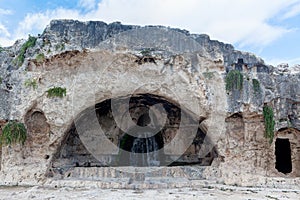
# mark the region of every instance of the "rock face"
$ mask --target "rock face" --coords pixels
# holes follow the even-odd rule
[[[23,122],[27,129],[27,140],[24,146],[18,144],[2,147],[0,179],[2,184],[50,184],[53,179],[68,179],[77,181],[88,174],[96,180],[117,177],[115,168],[107,171],[102,167],[133,165],[127,160],[135,156],[134,145],[147,146],[139,148],[141,152],[146,152],[148,166],[184,165],[180,168],[160,169],[158,176],[171,173],[187,178],[217,180],[228,184],[251,185],[275,185],[278,178],[287,184],[299,181],[300,171],[300,74],[299,67],[290,68],[285,65],[274,67],[266,65],[263,60],[250,53],[235,51],[232,45],[212,40],[206,35],[190,34],[188,31],[157,26],[144,27],[125,25],[118,23],[107,24],[103,22],[82,22],[70,20],[55,20],[38,36],[33,44],[29,45],[28,41],[17,41],[14,46],[6,48],[0,53],[1,73],[0,126],[2,131],[7,121],[12,120]],[[49,90],[56,87],[56,91],[66,89],[66,94],[61,97],[49,97]],[[263,115],[263,109],[270,108],[274,114]],[[151,134],[155,137],[150,140],[140,138]],[[265,127],[273,129],[266,138]],[[149,149],[149,141],[155,146],[155,151]],[[265,122],[267,117],[271,117],[269,122]],[[269,123],[274,119],[274,127]],[[155,155],[157,159],[150,160]],[[286,177],[291,178],[288,183]],[[130,174],[127,170],[124,174]]]

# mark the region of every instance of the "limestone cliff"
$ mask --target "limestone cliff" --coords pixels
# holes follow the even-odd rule
[[[63,52],[72,50],[95,49],[99,48],[105,40],[111,38],[119,33],[131,30],[141,29],[141,26],[123,25],[118,22],[107,24],[103,22],[95,21],[83,22],[71,20],[54,20],[46,28],[42,34],[38,36],[34,47],[29,48],[24,52],[25,62],[20,64],[16,62],[17,58],[20,53],[22,45],[27,41],[23,40],[19,40],[11,47],[5,48],[0,53],[0,61],[1,65],[0,70],[2,86],[0,91],[1,97],[1,105],[6,105],[0,107],[0,114],[5,119],[9,119],[10,101],[9,99],[11,95],[9,91],[12,89],[13,85],[20,81],[18,81],[13,72],[26,70],[26,66],[28,59],[34,59],[39,54],[49,57]],[[235,50],[233,46],[229,44],[225,44],[221,42],[210,39],[208,35],[200,34],[191,34],[185,30],[175,29],[158,26],[154,26],[169,31],[175,31],[192,38],[199,44],[197,48],[207,52],[208,56],[214,59],[222,59],[226,67],[229,66],[236,62],[238,58],[243,58],[245,63],[258,64],[264,64],[263,60],[250,53]],[[139,50],[145,49],[146,48],[141,46]],[[174,45],[181,46],[178,42]],[[21,68],[21,64],[25,64]],[[150,38],[143,38],[146,40]],[[150,45],[149,48],[153,48]]]
[[[70,20],[53,20],[41,35],[18,41],[11,47],[4,48],[0,53],[0,71],[1,77],[0,98],[0,127],[10,120],[23,121],[28,129],[28,139],[23,147],[3,147],[0,181],[14,184],[35,184],[40,181],[46,181],[46,177],[58,175],[64,178],[71,166],[75,169],[69,173],[78,174],[76,167],[93,164],[103,166],[113,163],[119,156],[115,148],[107,146],[110,141],[117,146],[128,139],[124,138],[124,132],[119,125],[129,130],[134,124],[123,120],[126,115],[126,106],[120,105],[119,101],[126,101],[129,95],[134,94],[130,109],[130,117],[138,121],[140,115],[144,114],[155,103],[163,103],[166,113],[154,107],[152,113],[158,120],[166,123],[160,137],[166,146],[164,152],[166,160],[176,157],[179,163],[197,163],[203,165],[210,165],[200,177],[215,178],[230,184],[274,184],[266,177],[298,177],[300,173],[300,159],[299,155],[300,137],[300,74],[299,65],[291,68],[285,65],[275,67],[268,65],[261,59],[250,53],[235,50],[232,45],[212,40],[206,35],[191,34],[187,31],[159,26],[141,27],[117,23],[107,24],[103,22],[82,22]],[[284,175],[275,169],[276,140],[282,138],[290,140],[292,170]],[[271,140],[265,137],[265,126],[263,111],[267,106],[273,110],[275,126]],[[54,87],[62,87],[66,89],[63,98],[50,98],[48,90]],[[93,125],[94,119],[105,127],[105,136],[101,141],[110,140],[98,146],[97,140],[99,127]],[[108,102],[117,101],[115,111],[109,109]],[[92,109],[98,110],[93,120],[88,120]],[[95,154],[84,157],[88,152],[100,152],[106,156]],[[100,164],[89,161],[93,156],[100,160]],[[80,130],[86,134],[83,139],[78,137]],[[116,118],[112,118],[113,112],[121,112]],[[179,116],[179,106],[185,117]]]

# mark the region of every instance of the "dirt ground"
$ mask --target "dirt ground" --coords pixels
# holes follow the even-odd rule
[[[88,199],[86,200],[98,199],[121,200],[128,199],[132,200],[137,199],[156,200],[187,199],[191,200],[193,199],[216,200],[264,200],[262,199],[271,200],[284,200],[288,199],[293,200],[300,200],[300,190],[261,188],[236,187],[230,186],[207,187],[199,188],[189,188],[167,189],[145,190],[105,189],[100,189],[96,188],[90,189],[77,189],[65,187],[61,188],[50,188],[35,186],[37,187],[0,187],[0,199],[11,200],[30,199],[45,200],[56,199],[54,200],[63,199]]]

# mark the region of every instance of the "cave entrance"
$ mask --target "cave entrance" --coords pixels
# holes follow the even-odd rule
[[[282,173],[287,174],[292,172],[292,168],[291,153],[291,148],[290,144],[289,139],[287,139],[277,138],[275,144],[275,150],[276,162],[275,167],[278,171]]]
[[[199,166],[210,166],[215,157],[217,157],[217,152],[212,143],[208,142],[209,138],[201,124],[205,118],[200,118],[174,102],[166,99],[160,96],[149,94],[137,94],[130,97],[127,96],[114,99],[107,99],[88,108],[80,113],[66,133],[61,145],[52,161],[52,171],[63,174],[70,169],[93,167],[120,167],[124,166],[145,167],[196,165]],[[121,114],[116,116],[112,110],[112,101],[115,107]],[[102,145],[101,140],[108,140],[111,145],[109,146]],[[161,105],[164,111],[164,117],[160,108],[153,108],[154,105]],[[117,121],[117,117],[125,129],[119,127]],[[99,126],[103,132],[99,140]],[[107,151],[112,147],[116,147],[117,151]],[[192,141],[185,146],[187,140]],[[129,115],[122,114],[128,111]],[[90,142],[85,142],[84,138]],[[202,155],[202,151],[207,152]]]
[[[161,166],[163,159],[163,153],[159,150],[163,148],[164,144],[163,139],[161,132],[155,133],[155,130],[147,126],[151,123],[151,119],[148,113],[143,113],[138,119],[136,124],[140,127],[147,127],[140,129],[136,127],[128,132],[131,133],[125,133],[123,137],[121,137],[119,144],[120,151],[120,155],[119,164],[124,165],[143,167],[148,166]]]

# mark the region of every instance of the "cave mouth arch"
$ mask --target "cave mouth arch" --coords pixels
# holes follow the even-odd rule
[[[198,129],[194,137],[192,144],[186,148],[183,154],[177,155],[165,149],[160,153],[159,158],[160,163],[153,166],[160,166],[164,163],[171,163],[170,166],[187,165],[209,166],[217,155],[215,147],[205,156],[199,157],[199,153],[207,136],[203,128],[201,128],[201,123],[205,118],[197,117],[174,102],[163,97],[146,93],[148,94],[137,94],[130,97],[126,96],[117,98],[120,103],[118,109],[122,111],[123,107],[122,102],[129,99],[129,110],[130,116],[133,122],[142,127],[147,125],[151,128],[153,125],[152,121],[160,121],[162,118],[159,111],[154,111],[154,116],[149,121],[149,109],[152,105],[161,104],[167,113],[167,118],[161,130],[153,136],[148,137],[148,141],[154,139],[157,144],[157,149],[150,149],[149,152],[154,152],[161,149],[171,142],[178,133],[180,123],[183,112],[189,117],[185,119],[187,124],[197,124]],[[72,124],[66,133],[60,147],[57,151],[52,160],[52,167],[53,171],[58,169],[62,170],[77,167],[98,167],[135,166],[129,162],[123,162],[122,151],[132,152],[134,148],[134,143],[137,138],[121,130],[117,125],[114,119],[111,108],[111,103],[112,99],[107,99],[81,112],[78,116],[83,119],[82,122],[86,123],[90,120],[86,120],[85,117],[90,110],[94,110],[96,114],[97,120],[105,134],[106,138],[121,150],[113,154],[104,154],[96,159],[93,155],[83,143],[77,130],[76,123]],[[82,125],[87,129],[91,129],[92,125],[86,124]],[[186,126],[184,131],[188,132],[190,127]],[[179,144],[174,144],[176,148],[181,148]],[[146,150],[142,148],[140,152],[137,150],[136,154]],[[140,143],[146,144],[147,138]],[[136,166],[145,166],[138,162]],[[183,136],[182,140],[186,140]]]
[[[291,151],[291,147],[289,139],[279,138],[277,138],[275,144],[275,152],[276,160],[275,167],[278,171],[279,172],[286,174],[290,173],[292,172],[292,168]]]

